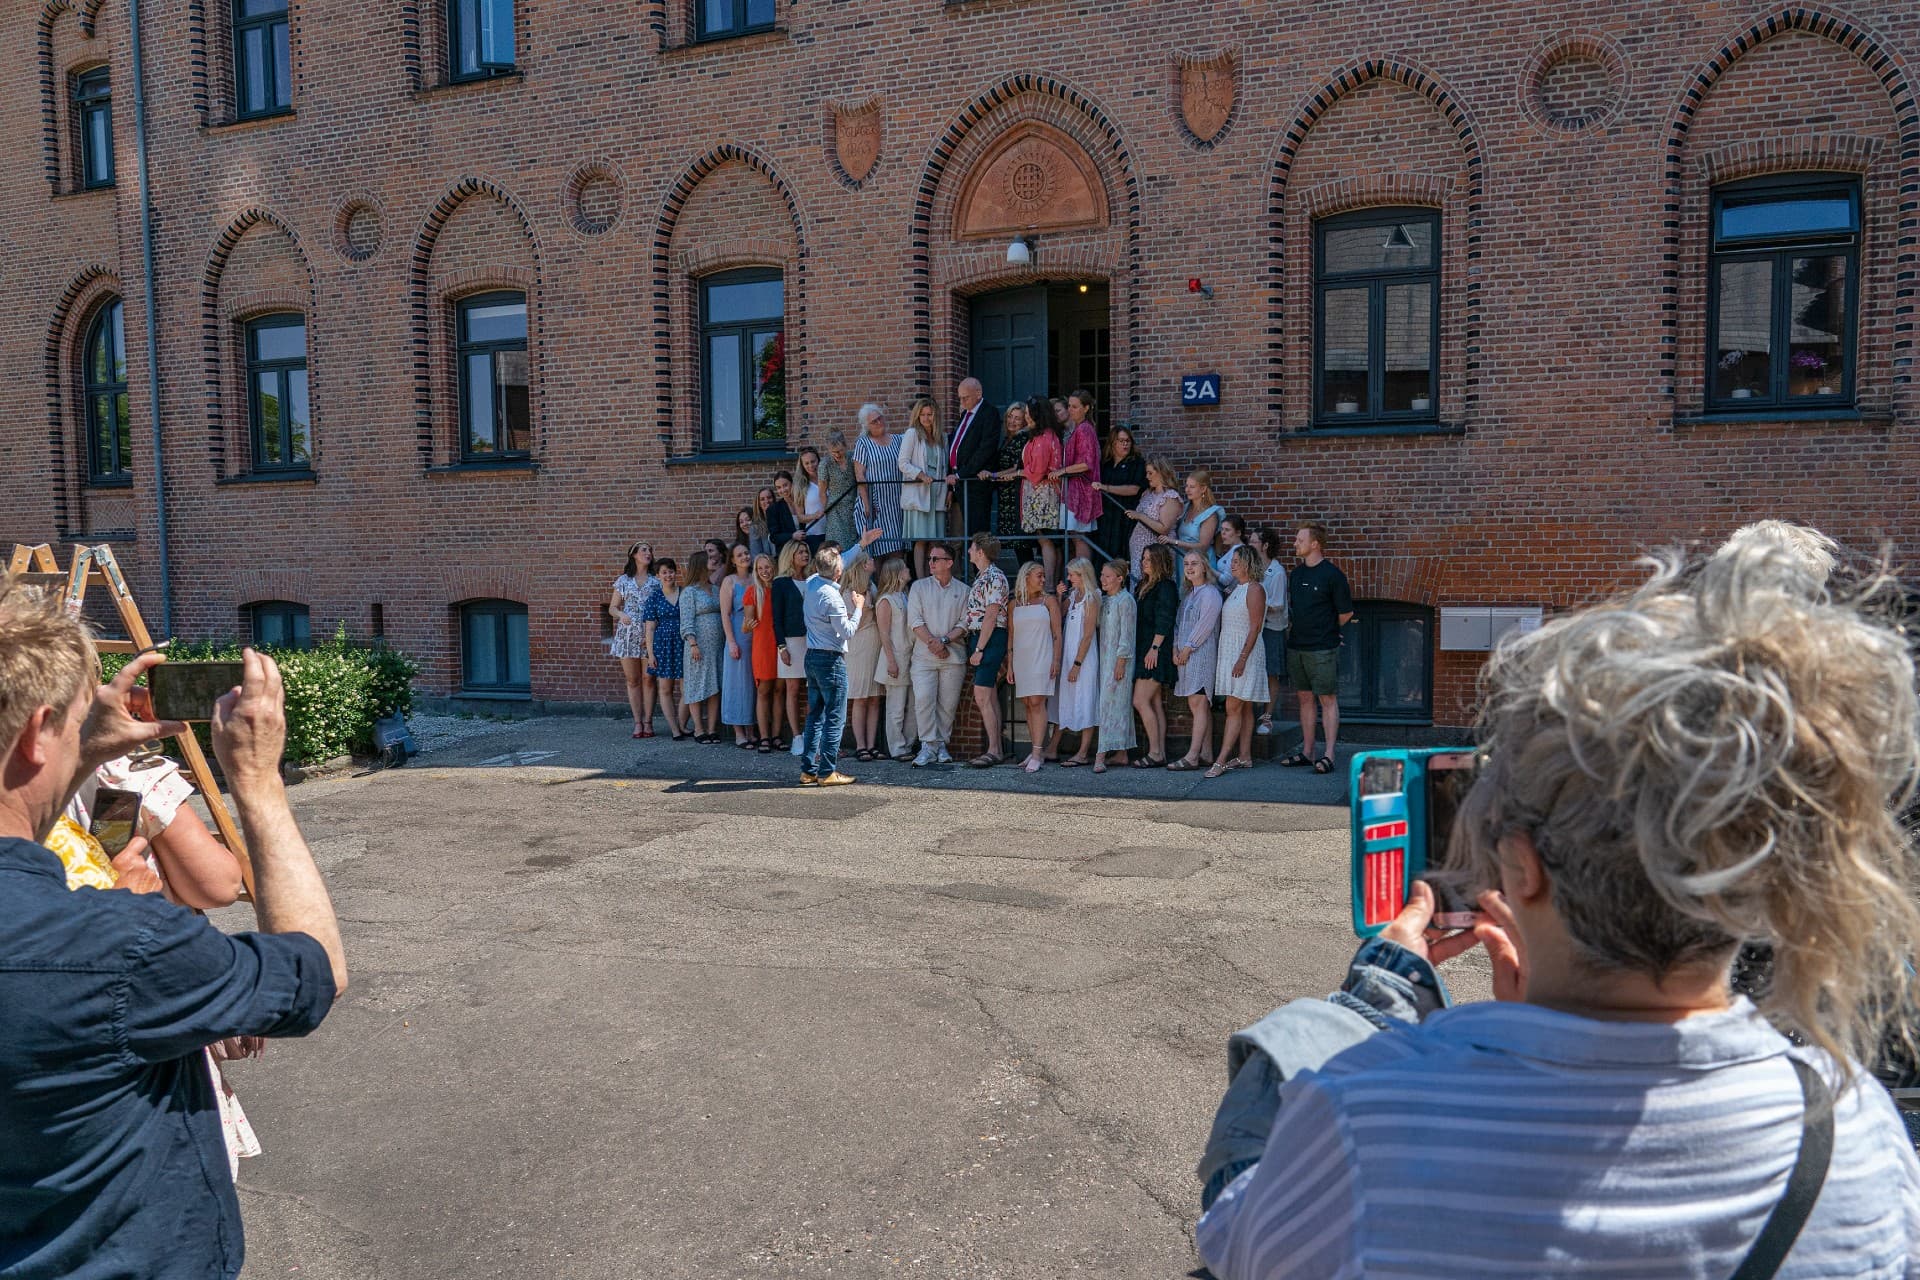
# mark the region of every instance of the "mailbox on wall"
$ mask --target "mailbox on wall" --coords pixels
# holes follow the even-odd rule
[[[1490,651],[1510,632],[1529,632],[1539,629],[1543,619],[1543,608],[1538,606],[1515,607],[1445,606],[1441,608],[1439,648],[1444,651]]]

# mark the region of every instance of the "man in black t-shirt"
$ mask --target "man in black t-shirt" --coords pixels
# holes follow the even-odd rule
[[[1341,629],[1354,615],[1348,579],[1324,554],[1326,531],[1320,524],[1308,523],[1298,530],[1294,545],[1301,562],[1288,578],[1289,626],[1287,645],[1288,676],[1297,694],[1303,737],[1300,748],[1279,763],[1289,767],[1312,766],[1317,774],[1332,773],[1338,724],[1338,653],[1342,638]],[[1315,755],[1316,708],[1325,725],[1323,753]]]

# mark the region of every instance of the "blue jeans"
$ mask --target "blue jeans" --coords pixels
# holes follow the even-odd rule
[[[848,688],[844,653],[809,649],[805,656],[808,710],[801,758],[804,771],[822,777],[834,772],[844,731]]]

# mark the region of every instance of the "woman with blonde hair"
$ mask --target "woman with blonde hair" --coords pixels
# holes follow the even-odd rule
[[[1210,471],[1199,469],[1190,473],[1185,482],[1186,509],[1168,541],[1176,553],[1197,550],[1203,554],[1211,571],[1217,559],[1215,543],[1220,522],[1226,510],[1214,500]]]
[[[803,741],[806,695],[805,659],[807,639],[803,608],[804,596],[801,585],[809,574],[811,554],[804,541],[792,540],[782,547],[777,564],[777,573],[772,585],[773,618],[777,660],[776,671],[784,692],[786,728],[791,737],[790,743],[775,743],[799,754],[798,745]]]
[[[1065,580],[1068,586],[1062,630],[1062,645],[1056,699],[1055,727],[1047,751],[1048,759],[1058,756],[1061,734],[1070,730],[1079,734],[1075,755],[1059,762],[1064,769],[1089,764],[1095,733],[1100,723],[1101,685],[1097,642],[1102,596],[1091,561],[1080,556],[1067,563]]]
[[[852,638],[848,643],[845,655],[847,716],[856,744],[854,758],[862,762],[871,762],[879,756],[876,743],[879,727],[881,689],[876,680],[876,667],[882,645],[874,608],[864,608]],[[855,594],[867,599],[872,584],[874,565],[871,557],[861,556],[844,569],[840,589],[850,598]]]
[[[1177,611],[1171,660],[1178,671],[1172,694],[1186,699],[1191,714],[1192,728],[1187,753],[1167,765],[1170,771],[1191,771],[1213,762],[1212,731],[1212,701],[1215,691],[1215,659],[1223,599],[1213,580],[1213,573],[1200,551],[1188,551],[1182,559],[1184,596]]]
[[[754,556],[752,582],[745,601],[745,626],[752,636],[752,662],[755,687],[756,724],[759,735],[755,745],[760,754],[771,754],[780,731],[782,714],[777,645],[772,606],[775,563],[773,556],[762,554]]]
[[[889,558],[878,572],[874,613],[881,647],[874,675],[884,694],[887,740],[889,758],[898,763],[911,763],[913,688],[911,664],[915,638],[909,626],[907,594],[911,576],[903,559]]]
[[[824,529],[827,500],[827,486],[821,474],[821,458],[818,450],[809,445],[801,448],[798,454],[800,473],[794,480],[794,487],[799,507],[797,519],[810,551],[816,553],[825,539]]]
[[[729,572],[721,584],[719,600],[725,647],[721,673],[721,722],[734,730],[734,745],[741,750],[751,750],[757,745],[752,733],[756,720],[756,694],[752,663],[753,638],[746,612],[746,600],[752,585],[752,557],[747,545],[737,544],[730,551]]]
[[[835,542],[846,549],[858,545],[859,534],[855,517],[855,499],[856,477],[850,452],[844,431],[834,430],[826,437],[826,451],[819,464],[819,473],[825,487],[826,511],[821,523],[825,540]]]
[[[1225,724],[1218,762],[1206,775],[1214,778],[1230,770],[1251,767],[1254,732],[1254,705],[1268,695],[1262,634],[1267,605],[1262,579],[1264,567],[1259,553],[1252,545],[1236,545],[1225,560],[1236,584],[1221,613],[1213,691],[1225,700]]]
[[[934,401],[923,397],[914,402],[908,416],[907,430],[900,436],[898,463],[903,482],[900,496],[904,537],[913,547],[915,575],[926,577],[928,543],[945,536],[948,489],[945,479],[948,449]]]
[[[1184,508],[1178,490],[1178,474],[1166,459],[1157,457],[1147,460],[1145,471],[1147,487],[1135,507],[1124,514],[1134,524],[1129,539],[1129,553],[1133,578],[1138,582],[1144,575],[1143,556],[1149,547],[1169,536],[1175,528]]]
[[[1030,749],[1023,768],[1031,774],[1042,768],[1049,720],[1048,705],[1060,675],[1061,634],[1062,626],[1058,602],[1048,590],[1043,564],[1030,560],[1020,567],[1013,584],[1009,630],[1014,696],[1023,702]]]
[[[994,531],[1002,539],[1014,539],[1022,536],[1021,501],[1021,461],[1024,448],[1034,432],[1034,423],[1026,402],[1015,400],[1006,407],[1003,417],[1003,428],[995,471],[982,473],[979,479],[995,481],[998,495]]]
[[[1444,1278],[1584,1272],[1642,1276],[1909,1276],[1920,1249],[1920,1167],[1892,1102],[1859,1062],[1911,1005],[1920,934],[1913,838],[1899,820],[1920,775],[1920,711],[1907,635],[1870,609],[1837,599],[1788,551],[1754,544],[1694,566],[1665,558],[1638,589],[1502,643],[1480,676],[1479,770],[1459,806],[1443,877],[1475,910],[1470,930],[1434,929],[1435,893],[1417,881],[1402,913],[1354,957],[1344,997],[1367,1012],[1313,1002],[1318,1048],[1282,1086],[1264,1049],[1237,1057],[1259,1101],[1217,1127],[1200,1170],[1213,1206],[1196,1231],[1200,1253],[1221,1279],[1359,1273],[1368,1258],[1420,1258],[1422,1274]],[[1477,946],[1488,952],[1495,1002],[1453,1006],[1434,966]],[[1473,1210],[1447,1216],[1445,1248],[1434,1248],[1434,1221],[1384,1207],[1424,1202],[1471,1163]],[[1758,1006],[1729,990],[1729,966],[1742,940],[1773,945],[1776,969]],[[1288,1055],[1306,1021],[1298,1004],[1276,1011],[1237,1040]]]
[[[689,555],[679,599],[680,633],[687,648],[682,667],[681,702],[691,720],[695,742],[705,746],[719,742],[720,701],[724,642],[720,606],[711,582],[709,552],[703,549]]]
[[[1127,587],[1128,575],[1124,562],[1117,559],[1102,564],[1099,577],[1103,595],[1099,620],[1099,653],[1101,688],[1098,745],[1092,772],[1105,773],[1109,763],[1124,765],[1136,741],[1132,706],[1136,602]]]

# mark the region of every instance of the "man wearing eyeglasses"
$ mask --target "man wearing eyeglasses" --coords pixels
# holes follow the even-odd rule
[[[954,577],[955,554],[946,544],[934,544],[929,551],[929,576],[916,581],[909,590],[907,608],[909,626],[916,640],[909,662],[918,732],[922,745],[913,767],[953,763],[948,746],[966,670],[963,617],[968,587]]]

